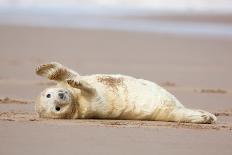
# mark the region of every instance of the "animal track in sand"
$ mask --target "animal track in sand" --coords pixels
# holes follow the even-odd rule
[[[199,92],[204,93],[214,93],[221,94],[225,94],[228,92],[226,90],[220,89],[201,89],[201,91]]]
[[[216,112],[214,113],[216,117],[217,116],[232,116],[232,109],[227,109],[225,110],[220,112]]]
[[[68,120],[60,119],[62,120],[52,119],[39,119],[36,113],[24,112],[0,112],[0,120],[5,121],[42,121],[48,123],[72,124],[77,125],[90,125],[102,127],[126,128],[157,128],[161,127],[170,128],[175,128],[194,129],[198,129],[219,130],[227,130],[232,131],[232,125],[230,124],[202,124],[182,123],[170,122],[150,121],[146,121],[126,120],[112,120],[92,119],[84,119]]]
[[[172,87],[171,89],[175,90],[190,91],[196,92],[199,93],[205,93],[220,94],[226,94],[231,93],[227,90],[226,90],[218,88],[197,88],[189,87],[177,86],[176,83],[168,81],[166,81],[159,84],[162,86],[168,88]]]
[[[0,112],[0,120],[13,121],[21,121],[19,120],[28,121],[34,121],[38,120],[38,118],[36,114],[37,113],[22,112],[16,112],[10,111],[12,112]]]
[[[6,98],[0,99],[0,104],[29,104],[35,102],[33,101],[28,101],[24,100],[14,99],[8,97],[4,97]]]
[[[175,87],[177,85],[173,82],[167,81],[160,84],[160,85],[164,87]]]

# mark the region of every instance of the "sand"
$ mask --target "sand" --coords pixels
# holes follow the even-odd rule
[[[128,32],[81,29],[49,28],[18,26],[0,26],[0,154],[79,154],[190,154],[219,154],[228,155],[232,154],[232,84],[231,59],[232,41],[228,38],[217,38],[197,36],[188,36],[150,33]],[[54,84],[54,83],[36,76],[34,70],[36,65],[51,61],[57,61],[76,70],[81,74],[106,73],[120,73],[150,80],[158,83],[174,94],[182,103],[190,108],[204,109],[218,115],[218,124],[195,124],[166,122],[114,120],[57,120],[41,119],[34,113],[34,100],[41,90]]]

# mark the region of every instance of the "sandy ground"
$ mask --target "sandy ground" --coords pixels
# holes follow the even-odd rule
[[[162,15],[164,14],[158,15],[154,13],[150,15],[143,15],[137,16],[139,15],[129,16],[119,16],[114,18],[123,19],[131,19],[142,20],[157,21],[174,21],[191,22],[203,22],[205,23],[230,24],[232,23],[232,19],[230,14],[219,14],[215,15],[209,14],[186,14],[170,15],[171,14]]]
[[[188,154],[219,154],[228,155],[232,154],[232,74],[231,70],[232,62],[232,40],[227,38],[210,38],[198,36],[190,37],[185,36],[149,33],[123,32],[96,30],[24,27],[14,26],[0,26],[0,154],[71,154]],[[49,120],[39,119],[34,112],[34,101],[39,92],[53,83],[36,76],[34,70],[36,65],[51,61],[58,61],[76,70],[81,74],[106,73],[121,73],[153,81],[163,86],[175,95],[185,105],[191,108],[203,109],[215,113],[218,117],[218,123],[211,125],[190,124],[166,122],[103,120]]]

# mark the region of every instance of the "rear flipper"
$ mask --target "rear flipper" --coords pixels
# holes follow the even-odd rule
[[[159,111],[158,110],[155,118],[154,118],[155,120],[166,121],[187,122],[185,123],[197,123],[208,124],[215,123],[217,120],[216,116],[206,111],[200,110],[194,110],[182,107],[181,108],[173,107],[175,108],[165,107],[167,108],[162,107]]]

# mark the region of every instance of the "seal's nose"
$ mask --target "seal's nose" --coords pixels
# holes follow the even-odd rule
[[[55,107],[56,111],[60,111],[60,107],[57,106]]]
[[[58,96],[61,98],[59,99],[64,99],[64,93],[58,93]]]

